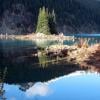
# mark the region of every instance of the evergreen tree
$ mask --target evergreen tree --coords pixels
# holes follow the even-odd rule
[[[48,21],[48,13],[45,8],[44,6],[42,9],[41,7],[39,12],[37,26],[36,33],[40,32],[41,33],[48,34],[46,35],[50,34],[50,31]]]
[[[48,17],[49,19],[49,26],[51,34],[57,34],[56,23],[56,19],[54,9],[51,14],[50,12]]]

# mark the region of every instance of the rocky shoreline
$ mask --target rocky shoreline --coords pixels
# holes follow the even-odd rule
[[[1,39],[6,39],[17,40],[15,39],[20,40],[38,40],[42,39],[49,40],[73,40],[74,38],[74,36],[65,36],[61,34],[57,35],[45,35],[41,33],[36,33],[38,34],[32,33],[34,34],[24,35],[9,35],[5,34],[7,35],[2,35],[1,33],[0,38]]]
[[[70,63],[77,64],[81,67],[83,68],[94,69],[99,68],[100,71],[100,44],[97,44],[89,47],[85,46],[87,47],[81,47],[81,48],[77,46],[71,46],[57,45],[50,46],[49,48],[46,48],[46,54],[51,57],[58,57],[56,56],[62,57],[66,57],[66,60]]]

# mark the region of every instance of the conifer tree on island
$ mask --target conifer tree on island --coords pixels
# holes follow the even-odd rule
[[[48,16],[49,23],[50,33],[53,34],[57,34],[56,23],[56,19],[54,9],[51,14],[50,12]]]
[[[38,18],[37,26],[36,33],[39,33],[37,32],[42,33],[43,33],[47,35],[51,34],[50,33],[49,23],[48,20],[49,22],[48,17],[48,13],[45,8],[45,7],[41,8],[40,7]]]

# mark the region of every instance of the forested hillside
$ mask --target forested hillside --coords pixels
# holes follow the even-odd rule
[[[56,19],[56,25],[58,32],[71,33],[77,33],[84,32],[88,33],[95,32],[99,32],[100,30],[100,15],[91,9],[83,5],[79,2],[76,0],[0,0],[0,33],[6,34],[4,33],[11,34],[25,34],[33,32],[35,32],[36,28],[37,20],[39,11],[39,7],[40,8],[44,6],[49,9],[48,10],[50,13],[53,9],[55,11]]]

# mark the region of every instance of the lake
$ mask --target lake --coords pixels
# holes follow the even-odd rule
[[[9,100],[99,100],[100,98],[100,80],[100,75],[96,73],[87,72],[87,73],[83,71],[76,71],[78,72],[74,72],[68,75],[66,75],[56,78],[53,79],[45,82],[41,82],[41,81],[35,83],[33,82],[22,83],[16,84],[4,84],[4,91],[5,89],[4,97],[8,98],[6,99]]]
[[[90,70],[85,68],[81,68],[80,66],[67,63],[66,59],[61,59],[59,60],[55,58],[50,58],[44,55],[40,56],[33,56],[33,53],[38,53],[43,52],[44,48],[45,48],[51,45],[72,45],[77,44],[80,40],[81,39],[88,41],[89,45],[93,45],[97,43],[100,43],[100,36],[90,35],[75,35],[75,38],[72,40],[67,40],[61,41],[63,40],[57,41],[58,40],[53,41],[47,40],[27,41],[21,40],[0,40],[0,99],[3,100],[54,100],[100,100],[100,90],[99,86],[100,82],[100,76],[99,72],[95,72],[95,70]]]

